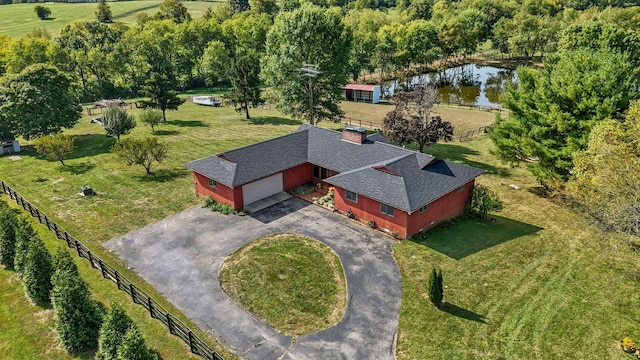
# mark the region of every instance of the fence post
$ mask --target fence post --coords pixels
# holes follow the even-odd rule
[[[76,250],[79,257],[83,257],[81,255],[80,245],[79,247],[79,242],[76,238],[75,242]]]
[[[170,334],[173,334],[173,329],[171,323],[171,317],[170,313],[167,313],[166,315],[167,323],[169,330]]]
[[[65,239],[69,248],[71,248],[71,243],[70,236],[68,232],[65,232]]]
[[[134,293],[135,291],[135,285],[132,283],[130,283],[129,288],[131,292],[131,296],[134,303],[137,303],[136,300]]]
[[[189,330],[188,332],[189,342],[190,349],[193,354],[194,352],[193,339],[193,335],[192,331]]]
[[[91,252],[89,249],[87,252],[91,267],[94,268],[95,268],[93,261],[93,257]]]
[[[107,277],[102,260],[99,257],[98,259],[98,263],[99,261],[100,268],[103,278],[107,278]]]
[[[149,309],[150,316],[153,318],[152,304],[151,297],[149,296],[147,296],[147,301]]]
[[[120,290],[121,289],[120,284],[120,280],[118,271],[114,271],[118,290]]]

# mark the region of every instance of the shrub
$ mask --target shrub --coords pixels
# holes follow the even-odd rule
[[[375,221],[370,219],[370,220],[367,221],[367,226],[373,229],[375,229],[377,226],[375,222]]]
[[[34,11],[41,20],[44,20],[48,18],[51,14],[51,10],[47,7],[45,7],[41,5],[37,5],[34,7]]]
[[[142,111],[142,112],[139,116],[139,120],[144,123],[150,126],[153,132],[155,132],[155,126],[161,123],[163,119],[161,111],[155,109],[147,108]]]
[[[116,105],[110,105],[104,113],[103,116],[103,125],[107,136],[115,136],[119,141],[121,135],[129,134],[131,130],[136,126],[136,122],[134,116],[126,112],[126,111],[123,107]]]
[[[225,215],[231,215],[236,213],[235,209],[231,206],[227,204],[217,202],[217,201],[210,196],[209,195],[206,199],[205,197],[205,202],[204,207],[211,209],[213,212],[217,212],[221,213]]]
[[[355,215],[351,209],[348,209],[345,214],[349,219],[355,219]]]
[[[28,247],[24,261],[24,267],[21,276],[27,295],[36,302],[47,303],[50,301],[50,293],[52,289],[52,285],[51,281],[53,270],[52,258],[49,252],[40,238],[34,237],[29,242]]]
[[[145,169],[147,174],[151,174],[151,165],[155,162],[161,163],[167,156],[168,146],[165,144],[160,142],[157,138],[147,137],[143,138],[128,138],[118,142],[110,150],[115,153],[125,160],[128,165],[142,165]]]
[[[24,263],[29,244],[33,238],[37,236],[35,232],[30,224],[25,217],[19,216],[17,220],[15,231],[16,241],[15,245],[14,266],[15,271],[20,275],[23,271],[24,267]]]
[[[428,295],[430,302],[437,306],[441,305],[443,298],[443,293],[442,276],[441,271],[438,271],[434,268],[433,268],[428,281]]]
[[[503,205],[496,192],[483,185],[476,184],[476,185],[472,191],[472,198],[469,210],[470,214],[484,220],[486,219],[489,212],[497,212],[502,211]]]
[[[16,241],[15,229],[17,225],[18,217],[18,212],[14,209],[10,208],[4,201],[0,201],[0,264],[4,265],[8,268],[14,268],[15,251]]]
[[[122,344],[125,335],[129,329],[135,325],[133,321],[125,312],[121,305],[115,303],[107,313],[104,318],[100,331],[98,343],[98,350],[95,355],[95,360],[111,360],[116,359],[117,355],[118,349]]]
[[[157,360],[157,356],[151,353],[147,347],[143,338],[138,329],[134,326],[127,331],[123,339],[122,343],[117,352],[116,360]]]
[[[52,277],[53,288],[51,292],[51,301],[57,317],[56,328],[62,344],[67,351],[75,353],[97,346],[100,326],[102,321],[102,316],[99,305],[91,299],[90,293],[87,285],[81,277],[73,260],[66,250],[62,249],[57,254],[54,261],[55,271]]]

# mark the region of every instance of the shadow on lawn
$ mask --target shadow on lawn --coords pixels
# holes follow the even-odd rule
[[[180,132],[176,130],[154,130],[156,131],[151,134],[154,135],[161,136],[170,135],[175,135],[180,134]]]
[[[485,316],[478,314],[474,312],[457,306],[453,304],[447,303],[446,302],[437,307],[441,310],[455,316],[476,322],[482,323],[484,324],[488,324],[487,319]]]
[[[258,117],[254,117],[248,120],[251,124],[256,125],[263,125],[267,124],[272,125],[298,125],[302,123],[296,120],[279,117],[271,116],[260,116]]]
[[[66,159],[74,159],[93,156],[109,152],[111,148],[117,141],[115,137],[108,137],[103,134],[86,134],[82,135],[73,135],[75,149]]]
[[[439,158],[458,161],[468,165],[480,168],[485,170],[489,173],[502,177],[507,177],[511,175],[511,171],[506,167],[500,167],[480,162],[469,160],[467,156],[474,155],[480,155],[480,152],[477,151],[462,145],[456,145],[450,142],[448,143],[441,143],[435,144],[429,147],[425,148],[425,153],[433,155]]]
[[[62,165],[58,166],[58,171],[63,172],[69,173],[73,175],[81,175],[96,168],[96,165],[92,163],[84,162],[83,163],[75,164],[70,164],[66,163],[66,164],[67,165],[63,166]]]
[[[468,256],[489,248],[520,237],[533,234],[543,229],[534,225],[503,217],[494,215],[495,224],[487,221],[465,220],[437,230],[427,231],[423,236],[419,235],[412,237],[411,241],[428,247],[452,258],[459,260]]]
[[[138,180],[146,182],[166,182],[175,180],[186,176],[190,174],[189,170],[185,168],[176,168],[172,169],[162,169],[154,171],[150,174],[145,174],[137,176]]]
[[[202,121],[200,120],[170,120],[172,121],[168,121],[164,124],[176,125],[174,126],[183,127],[208,127],[210,126],[206,124]]]

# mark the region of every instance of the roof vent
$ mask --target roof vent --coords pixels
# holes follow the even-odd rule
[[[349,126],[344,127],[342,134],[342,140],[352,142],[357,144],[361,144],[365,141],[366,137],[366,131],[363,127]]]

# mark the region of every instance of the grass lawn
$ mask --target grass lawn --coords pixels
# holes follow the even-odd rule
[[[512,169],[498,163],[489,153],[491,142],[487,137],[462,144],[438,144],[428,150],[436,156],[460,160],[490,170],[477,181],[498,191],[506,208],[495,217],[497,223],[463,222],[419,240],[400,242],[394,246],[394,255],[400,267],[403,281],[403,293],[397,349],[398,359],[554,359],[573,358],[596,359],[629,359],[616,345],[625,335],[640,340],[640,305],[638,273],[640,258],[626,246],[616,246],[618,239],[593,227],[589,220],[544,197],[533,177],[523,169]],[[432,267],[442,268],[445,287],[444,299],[446,303],[440,310],[428,304],[426,284]],[[509,190],[509,184],[517,184],[522,190]]]
[[[97,8],[97,3],[47,3],[43,5],[52,10],[51,19],[41,20],[37,17],[34,11],[35,4],[17,4],[0,6],[0,33],[16,38],[22,37],[30,31],[39,28],[45,28],[54,38],[58,35],[61,29],[77,20],[86,21],[95,20],[95,12]],[[134,24],[137,13],[144,12],[151,15],[157,12],[162,0],[145,0],[139,1],[108,2],[115,21],[127,24]],[[188,1],[183,3],[193,18],[201,18],[208,7],[215,6],[216,2],[194,1]]]
[[[258,239],[238,250],[226,260],[221,271],[221,283],[224,290],[237,302],[249,311],[282,333],[292,335],[301,335],[319,331],[337,324],[344,314],[346,305],[346,283],[342,266],[336,254],[326,246],[317,241],[296,234],[279,234]]]

